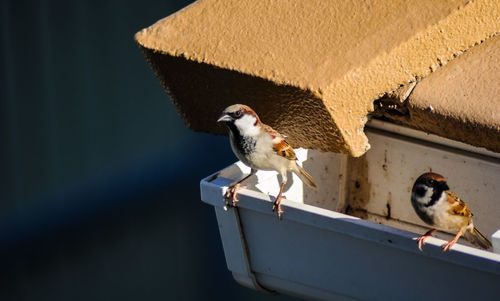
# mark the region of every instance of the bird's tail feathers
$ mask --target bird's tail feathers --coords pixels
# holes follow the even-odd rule
[[[464,235],[464,236],[468,241],[477,246],[484,249],[488,249],[492,247],[492,243],[482,234],[475,227],[470,231],[466,231]]]
[[[312,176],[307,173],[302,167],[297,164],[295,164],[295,169],[294,167],[293,171],[301,180],[301,181],[309,187],[315,189],[318,187],[315,181],[312,177]]]

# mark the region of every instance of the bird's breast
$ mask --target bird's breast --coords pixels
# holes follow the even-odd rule
[[[238,147],[241,151],[243,155],[249,155],[256,151],[257,140],[252,137],[245,136],[241,136],[239,137],[241,138],[236,141]]]
[[[430,208],[428,208],[429,212],[432,216],[433,221],[435,226],[440,229],[447,231],[458,231],[463,227],[469,224],[471,219],[469,217],[453,214],[452,213],[451,208],[449,203],[445,201],[440,201]]]

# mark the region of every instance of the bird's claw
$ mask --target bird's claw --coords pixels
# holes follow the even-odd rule
[[[426,235],[422,236],[421,236],[417,239],[418,243],[418,247],[420,251],[422,251],[422,247],[425,243],[425,240],[430,236],[424,236]]]
[[[451,247],[455,244],[455,241],[453,240],[448,242],[444,244],[443,243],[442,249],[443,247],[443,252],[445,252],[449,251]]]
[[[224,196],[224,197],[226,200],[226,205],[231,205],[232,207],[236,207],[236,204],[238,201],[236,197],[238,189],[239,190],[246,189],[246,186],[242,186],[239,184],[235,184],[234,186],[230,187],[229,187]]]
[[[274,202],[273,204],[272,211],[274,212],[276,209],[278,219],[282,220],[283,211],[281,205],[281,200],[283,199],[287,199],[283,196],[279,196]]]
[[[423,235],[417,238],[418,243],[418,247],[420,251],[422,251],[422,247],[425,243],[425,240],[430,237],[432,237],[432,233],[437,229],[430,229]]]

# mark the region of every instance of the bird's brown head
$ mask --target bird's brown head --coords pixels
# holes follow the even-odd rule
[[[415,182],[415,185],[419,184],[424,185],[430,188],[438,188],[446,190],[450,190],[446,182],[446,178],[443,176],[439,174],[431,172],[430,172],[422,174]]]
[[[235,104],[228,107],[223,111],[217,122],[224,122],[233,132],[238,131],[242,135],[252,135],[257,133],[261,122],[258,116],[253,109],[248,106],[240,104]]]
[[[449,190],[445,177],[439,174],[430,172],[421,175],[415,182],[412,189],[412,202],[414,205],[419,204],[427,207],[433,205],[439,198],[443,192]]]
[[[233,122],[245,116],[246,115],[252,116],[257,120],[255,121],[260,121],[259,117],[257,115],[254,110],[249,107],[249,106],[241,104],[234,104],[224,109],[221,115],[217,121],[220,122]]]

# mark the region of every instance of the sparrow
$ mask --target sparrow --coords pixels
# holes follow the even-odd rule
[[[314,180],[302,167],[298,165],[296,156],[293,149],[280,134],[269,126],[262,123],[257,114],[248,106],[240,104],[235,104],[226,108],[217,121],[225,123],[229,129],[230,142],[232,150],[238,159],[246,165],[251,168],[250,174],[238,181],[230,185],[225,197],[231,200],[234,207],[237,201],[236,197],[237,191],[244,188],[240,185],[251,176],[255,174],[257,170],[273,170],[278,172],[281,176],[282,180],[279,192],[273,204],[272,211],[276,209],[279,220],[282,216],[281,201],[284,197],[282,194],[287,181],[287,172],[292,171],[300,178],[303,183],[312,188],[318,188]]]
[[[426,223],[434,227],[418,238],[418,246],[421,251],[427,237],[432,237],[432,233],[437,229],[443,230],[448,232],[457,233],[454,238],[442,246],[444,252],[448,251],[457,241],[462,236],[474,245],[487,250],[493,246],[490,241],[474,227],[471,210],[456,194],[451,191],[444,177],[436,173],[429,172],[421,175],[415,182],[412,189],[411,198],[411,202],[418,216]]]

